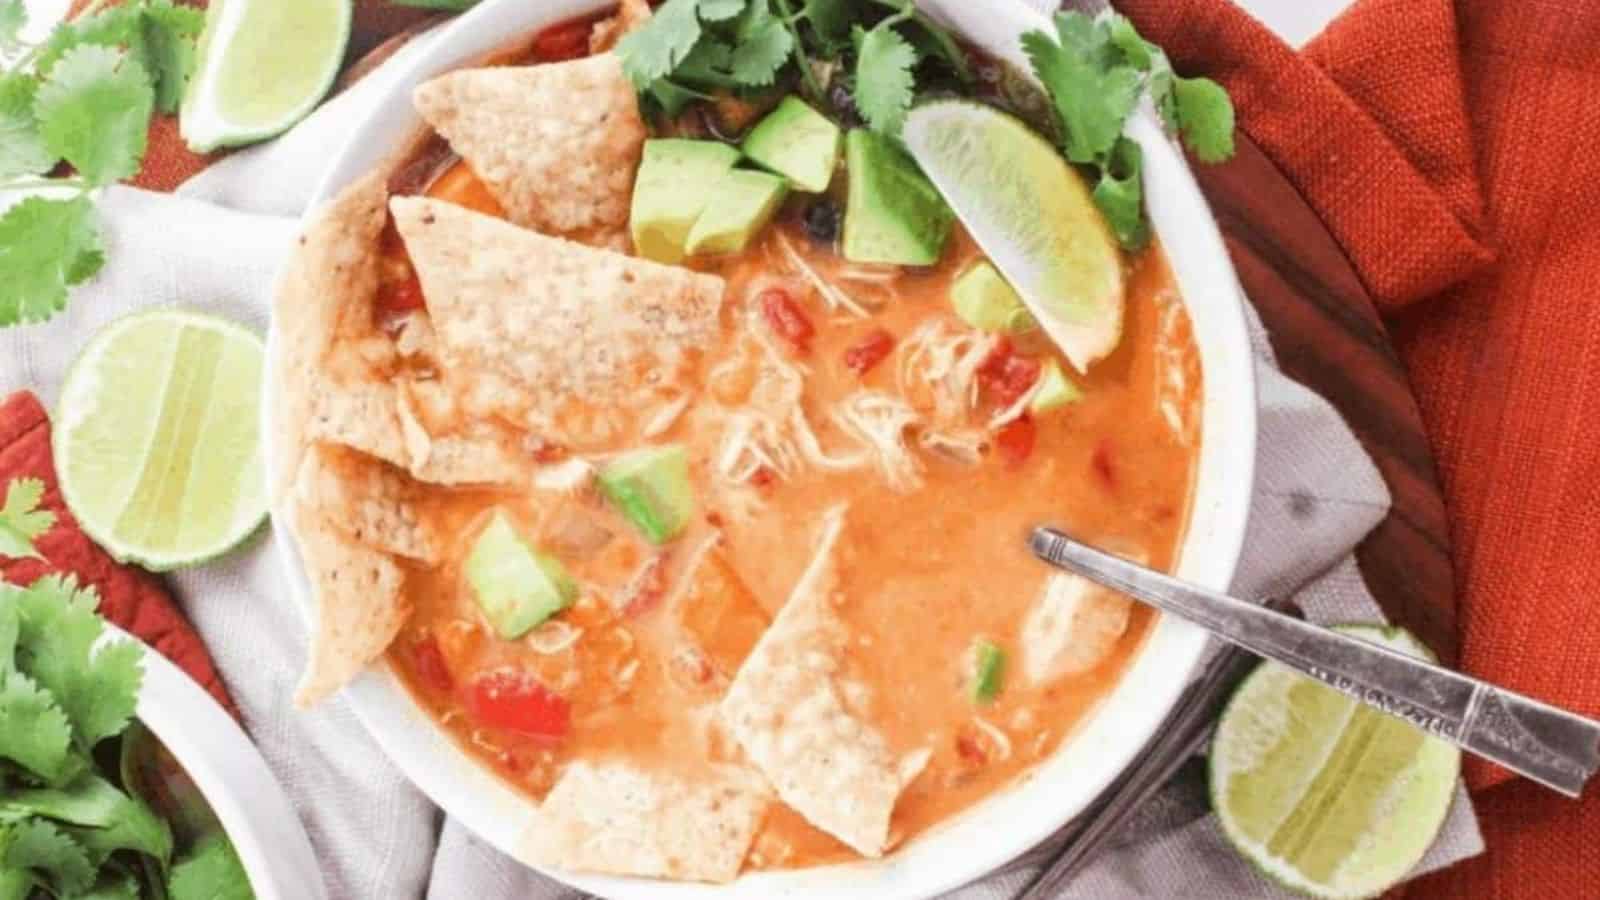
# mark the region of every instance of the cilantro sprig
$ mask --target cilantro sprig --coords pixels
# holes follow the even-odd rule
[[[965,55],[948,33],[916,10],[912,0],[666,0],[646,25],[624,38],[617,48],[627,74],[644,97],[669,116],[677,116],[689,102],[712,99],[720,93],[757,96],[784,82],[794,83],[807,98],[819,106],[834,107],[831,91],[850,97],[854,110],[871,129],[896,136],[916,95],[918,71],[940,66],[961,80],[971,78]]]
[[[11,481],[7,487],[0,508],[0,557],[43,559],[34,542],[54,526],[57,518],[53,512],[40,508],[45,489],[43,481],[31,478],[18,478]]]
[[[0,0],[0,59],[11,60],[0,69],[0,189],[54,189],[48,196],[32,197],[12,206],[0,219],[0,327],[46,320],[64,308],[70,288],[92,278],[104,264],[104,251],[91,198],[95,190],[135,175],[142,164],[151,117],[176,112],[195,61],[195,42],[205,22],[201,11],[166,0],[134,0],[109,8],[106,0],[93,1],[76,19],[59,24],[42,43],[26,44],[19,35],[27,20],[23,0]]]
[[[1128,18],[1114,14],[1094,19],[1081,12],[1068,10],[1055,16],[1055,35],[1036,30],[1023,35],[1022,43],[1036,76],[1049,94],[1063,156],[1095,173],[1094,200],[1124,247],[1134,251],[1148,242],[1149,232],[1142,205],[1142,154],[1138,145],[1123,134],[1124,128],[1142,96],[1147,94],[1168,131],[1179,136],[1198,160],[1213,164],[1233,156],[1235,113],[1226,91],[1212,79],[1177,76],[1162,48],[1143,39]]]

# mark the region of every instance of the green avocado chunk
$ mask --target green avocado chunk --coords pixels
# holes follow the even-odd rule
[[[970,325],[985,331],[1019,334],[1036,329],[1037,324],[1017,293],[990,262],[986,260],[977,263],[956,279],[951,288],[951,302],[957,314]]]
[[[694,514],[695,501],[689,477],[687,452],[680,444],[638,449],[615,459],[600,470],[598,480],[601,491],[642,534],[650,542],[658,545],[666,543],[682,532]]]
[[[1041,382],[1030,403],[1030,411],[1034,413],[1044,413],[1081,400],[1083,396],[1081,388],[1066,376],[1059,362],[1052,357],[1046,361],[1044,370],[1040,376]]]
[[[970,685],[969,693],[972,701],[982,704],[992,702],[1000,693],[1003,682],[1005,655],[1002,649],[993,642],[985,638],[980,638],[973,644],[973,675]]]
[[[738,150],[721,142],[683,139],[652,139],[645,142],[633,192],[630,221],[635,252],[641,257],[668,264],[676,264],[683,259],[690,231],[705,209],[713,188],[740,158]]]
[[[515,640],[575,602],[578,591],[577,586],[560,562],[553,557],[536,551],[522,539],[510,518],[503,510],[495,510],[487,527],[479,535],[466,561],[466,576],[478,604],[498,635],[507,640]]]
[[[846,136],[846,156],[848,175],[848,198],[843,230],[843,253],[847,259],[857,262],[924,266],[938,263],[950,233],[954,215],[940,194],[905,153],[886,138],[858,128]]]
[[[707,255],[735,253],[744,250],[757,233],[769,223],[780,207],[787,192],[787,184],[782,177],[763,172],[735,169],[726,173],[713,189],[702,213],[689,234],[686,249],[689,255]]]
[[[783,99],[776,108],[758,123],[744,139],[742,147],[745,155],[758,164],[789,179],[797,190],[812,193],[826,191],[832,179],[840,156],[841,131],[836,125],[797,97],[791,95]]]

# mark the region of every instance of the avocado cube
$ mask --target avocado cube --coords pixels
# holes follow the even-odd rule
[[[769,223],[780,207],[788,191],[784,178],[764,172],[735,169],[727,172],[712,191],[704,209],[689,235],[686,248],[689,255],[737,253],[745,249],[757,233]]]
[[[558,560],[551,556],[537,552],[522,539],[510,518],[503,510],[496,510],[474,544],[465,564],[466,577],[480,608],[498,635],[507,640],[515,640],[575,602],[578,591],[576,584]]]
[[[840,153],[841,131],[838,126],[801,100],[791,95],[784,98],[775,109],[759,122],[746,137],[742,146],[745,155],[761,166],[786,177],[798,191],[818,194],[828,188],[838,163]]]
[[[999,646],[986,638],[978,638],[972,646],[973,662],[973,672],[969,687],[969,696],[975,703],[986,704],[996,699],[1002,689],[1005,664],[1005,654]]]
[[[854,262],[924,266],[938,263],[951,231],[954,214],[930,181],[923,175],[908,155],[886,138],[858,128],[846,136],[846,161],[848,173],[848,194],[843,233],[843,254]]]
[[[985,331],[1018,334],[1033,330],[1038,326],[1018,294],[989,261],[983,260],[974,265],[956,279],[951,288],[951,301],[956,312],[965,321],[974,327]]]
[[[630,219],[634,248],[637,256],[668,264],[676,264],[683,259],[689,233],[703,211],[714,187],[739,159],[739,152],[731,146],[715,141],[679,139],[646,140],[635,182]]]
[[[1059,362],[1053,358],[1046,360],[1045,368],[1040,376],[1040,385],[1030,402],[1030,411],[1036,414],[1050,411],[1081,400],[1083,395],[1080,387],[1066,376]]]
[[[658,545],[665,544],[682,532],[694,515],[695,505],[686,450],[675,444],[636,450],[615,459],[600,470],[597,480],[601,491],[630,523],[634,525],[649,542]]]

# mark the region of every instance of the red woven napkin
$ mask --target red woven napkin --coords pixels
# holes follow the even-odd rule
[[[23,390],[0,402],[0,494],[14,477],[39,478],[47,488],[41,505],[56,513],[55,525],[34,543],[46,560],[0,558],[0,579],[25,586],[49,573],[75,574],[81,583],[96,587],[101,598],[100,612],[123,629],[135,634],[186,670],[232,712],[234,706],[198,635],[179,610],[160,578],[135,567],[118,564],[82,532],[63,502],[57,484],[51,448],[51,426],[46,411],[33,394]]]

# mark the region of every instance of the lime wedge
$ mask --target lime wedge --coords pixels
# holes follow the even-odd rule
[[[351,0],[212,0],[207,9],[205,27],[198,46],[199,60],[180,109],[180,132],[191,149],[201,152],[263,140],[281,133],[306,116],[327,92],[340,68],[351,26]]]
[[[54,436],[55,462],[64,500],[86,533],[121,562],[137,562],[157,572],[195,564],[220,556],[249,537],[265,517],[268,503],[257,418],[265,350],[260,339],[247,330],[215,318],[177,310],[160,310],[119,319],[93,337],[67,376],[57,413]]]
[[[1368,708],[1326,686],[1275,663],[1264,663],[1242,682],[1219,722],[1209,755],[1212,800],[1226,836],[1261,872],[1290,888],[1318,898],[1362,898],[1379,895],[1413,871],[1444,824],[1460,769],[1460,753],[1454,746],[1403,721]],[[1430,657],[1425,647],[1403,629],[1345,625],[1340,631],[1417,657]]]
[[[902,135],[911,154],[958,215],[981,248],[1020,295],[1043,328],[1080,373],[1112,351],[1120,337],[1123,317],[1124,275],[1119,247],[1083,181],[1051,144],[1014,117],[987,106],[965,101],[943,100],[920,105],[909,114]]]

